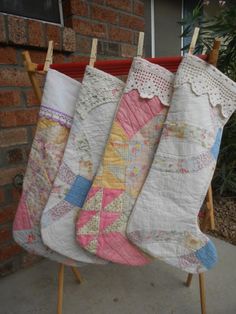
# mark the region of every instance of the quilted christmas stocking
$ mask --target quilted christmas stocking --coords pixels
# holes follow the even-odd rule
[[[130,213],[147,174],[158,142],[167,111],[172,90],[173,74],[161,67],[139,58],[135,58],[132,65],[125,90],[121,100],[115,117],[102,161],[83,208],[80,212],[77,224],[77,238],[81,246],[100,257],[118,263],[133,265],[145,265],[151,260],[127,239],[125,234],[126,226]]]
[[[82,207],[101,159],[118,102],[119,102],[124,85],[119,79],[97,69],[88,66],[85,73],[78,101],[76,105],[75,113],[73,123],[65,151],[64,156],[52,189],[51,193],[41,219],[41,230],[43,241],[52,249],[75,260],[90,263],[105,263],[105,261],[87,252],[80,247],[76,241],[75,236],[75,219],[79,209]]]
[[[216,263],[217,257],[215,246],[200,230],[198,226],[197,216],[206,194],[213,175],[219,150],[223,126],[235,109],[236,103],[236,84],[214,67],[194,56],[185,56],[176,74],[173,97],[161,138],[152,166],[142,191],[136,203],[127,228],[128,237],[138,246],[149,254],[190,273],[199,273],[211,268]]]
[[[80,83],[54,70],[50,69],[47,75],[44,90],[35,137],[32,146],[25,175],[22,194],[15,218],[13,228],[13,233],[15,241],[29,252],[37,254],[65,264],[72,264],[69,259],[52,251],[43,244],[40,232],[40,218],[48,197],[62,158],[69,133],[74,113],[75,105],[80,89]]]

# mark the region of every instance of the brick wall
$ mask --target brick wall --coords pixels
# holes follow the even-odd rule
[[[87,61],[90,53],[92,38],[95,37],[99,38],[98,49],[98,59],[128,57],[135,55],[138,36],[138,32],[144,30],[144,1],[134,0],[98,0],[94,1],[66,0],[63,4],[65,27],[61,27],[56,25],[9,15],[0,14],[0,274],[3,276],[20,268],[29,266],[39,260],[39,257],[30,255],[14,243],[12,236],[12,224],[20,195],[21,191],[13,185],[13,179],[15,175],[24,173],[35,129],[39,106],[31,88],[28,77],[24,69],[21,55],[22,51],[26,49],[30,51],[33,62],[44,63],[48,40],[54,40],[54,62],[58,63],[76,61]],[[42,85],[42,77],[39,78]]]

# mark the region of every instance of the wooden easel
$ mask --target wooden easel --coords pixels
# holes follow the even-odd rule
[[[208,219],[209,221],[211,230],[215,229],[214,211],[213,200],[212,189],[211,184],[208,189],[207,196],[206,195],[207,203],[207,211],[204,218],[203,225],[203,231],[207,231],[206,230],[208,223]],[[205,282],[205,278],[204,273],[200,273],[199,276],[199,286],[200,292],[201,308],[201,312],[202,314],[206,314],[206,303]],[[220,40],[216,39],[214,42],[212,50],[209,55],[208,62],[216,67],[217,63],[219,53],[219,49],[221,44]],[[189,54],[193,53],[196,43],[199,32],[199,28],[195,28],[193,38],[192,36],[192,41],[190,45]],[[186,282],[186,287],[190,287],[192,281],[193,275],[194,274],[188,274],[188,276]]]
[[[37,79],[36,74],[46,74],[49,68],[52,63],[53,53],[53,41],[50,41],[49,44],[43,71],[37,71],[37,64],[32,62],[28,51],[25,51],[21,54],[23,55],[24,63],[30,79],[35,94],[39,103],[41,103],[42,93]],[[62,314],[63,297],[64,279],[65,264],[59,264],[58,279],[58,293],[57,314]],[[211,229],[214,229],[214,212],[212,192],[211,186],[210,186],[207,193],[207,205],[208,211],[205,217],[204,222],[204,226],[207,226],[209,219]],[[201,313],[206,314],[205,280],[204,273],[200,273],[199,276],[199,284],[201,304]],[[220,41],[216,40],[214,44],[212,52],[210,53],[208,62],[214,65],[217,63],[218,53],[220,45]],[[89,65],[93,67],[96,60],[97,46],[97,39],[93,39]],[[137,52],[137,56],[142,57],[143,51],[144,33],[140,31],[139,36],[138,47]],[[189,50],[189,53],[193,53],[196,43],[199,31],[197,27],[194,32]],[[76,267],[70,267],[74,274],[78,283],[81,283],[82,281],[80,273]],[[191,284],[193,274],[189,274],[185,285],[189,287]]]

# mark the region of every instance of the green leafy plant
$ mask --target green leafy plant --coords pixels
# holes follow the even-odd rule
[[[219,6],[219,10],[217,16],[210,17],[204,14],[204,5],[201,0],[191,14],[187,15],[180,23],[183,27],[182,38],[191,37],[195,27],[199,27],[200,31],[195,50],[195,53],[201,53],[205,49],[208,54],[212,48],[213,44],[215,38],[220,38],[222,42],[219,54],[218,64],[217,67],[224,73],[233,80],[236,81],[236,7],[232,5],[226,4],[223,6]],[[235,112],[225,126],[221,144],[221,148],[215,173],[213,180],[213,186],[214,192],[224,196],[236,197],[236,114]],[[184,51],[188,51],[189,45],[188,43],[183,49]],[[225,1],[218,1],[221,3]]]

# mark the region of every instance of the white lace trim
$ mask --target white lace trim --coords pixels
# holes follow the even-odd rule
[[[87,65],[78,101],[76,105],[76,110],[79,114],[82,119],[85,119],[88,113],[96,107],[106,103],[114,102],[118,102],[122,94],[125,85],[122,81],[115,77],[109,74],[95,68],[88,66]]]
[[[133,61],[129,74],[129,75],[125,89],[126,93],[135,89],[139,91],[140,97],[145,98],[151,99],[156,95],[164,105],[169,106],[173,90],[173,84],[174,76],[171,72],[164,68],[156,64],[151,63],[142,58],[136,57]]]
[[[177,72],[174,86],[177,87],[187,83],[191,84],[192,89],[195,94],[199,96],[199,95],[208,94],[210,103],[214,107],[220,104],[222,114],[225,118],[229,118],[236,108],[236,83],[230,79],[222,73],[215,67],[209,64],[203,60],[191,55],[187,55],[182,61]]]
[[[43,117],[53,121],[57,122],[62,125],[68,128],[71,128],[73,117],[70,116],[64,113],[44,105],[41,105],[39,115],[41,117]]]

